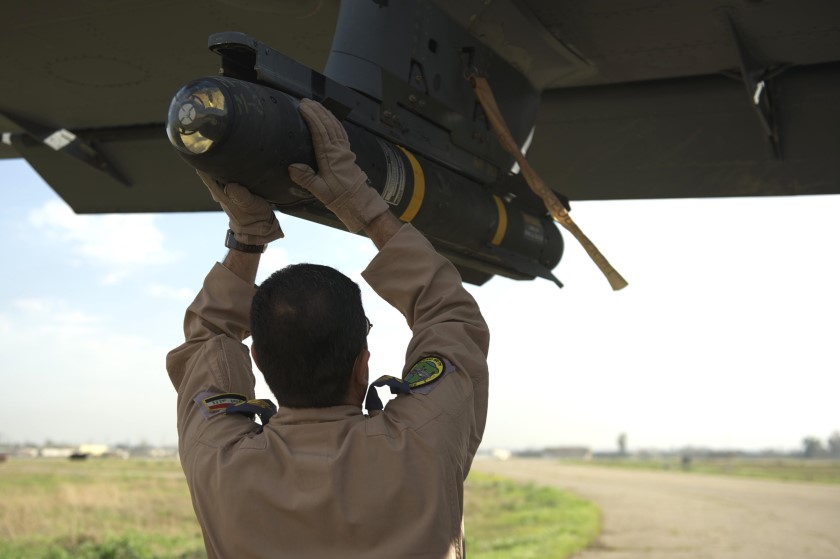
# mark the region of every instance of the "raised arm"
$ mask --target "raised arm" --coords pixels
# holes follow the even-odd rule
[[[404,377],[424,357],[441,358],[448,373],[455,373],[452,379],[440,381],[440,388],[429,386],[419,391],[453,419],[446,426],[466,434],[467,467],[480,442],[486,420],[488,373],[486,359],[489,342],[488,328],[474,300],[463,287],[459,273],[449,261],[436,252],[430,243],[409,224],[403,224],[388,210],[388,206],[377,192],[367,184],[367,176],[356,164],[346,133],[340,123],[318,103],[303,100],[299,110],[311,129],[319,169],[317,173],[305,165],[290,166],[290,178],[316,195],[353,232],[363,229],[381,251],[362,274],[379,295],[404,314],[414,334],[407,350]]]
[[[247,347],[240,342],[249,336],[249,317],[251,301],[255,291],[254,282],[261,254],[268,242],[284,236],[271,206],[264,200],[253,195],[243,186],[236,184],[222,185],[207,175],[199,173],[214,198],[228,214],[230,228],[225,244],[230,250],[221,264],[216,264],[207,276],[201,290],[187,310],[184,319],[184,343],[168,354],[166,364],[170,379],[178,393],[178,430],[182,445],[190,443],[204,422],[196,398],[204,392],[236,392],[253,399],[254,379]]]

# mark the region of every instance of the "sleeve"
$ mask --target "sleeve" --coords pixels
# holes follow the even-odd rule
[[[432,246],[413,226],[406,224],[386,244],[363,273],[363,277],[379,295],[402,313],[412,331],[412,338],[407,349],[403,375],[424,356],[440,356],[452,364],[454,378],[441,378],[438,386],[427,393],[427,398],[456,419],[453,424],[468,431],[467,454],[467,468],[479,446],[486,422],[488,391],[487,355],[489,343],[489,330],[474,299],[463,287],[460,275],[450,261],[439,254]]]
[[[187,310],[184,321],[185,342],[167,355],[166,366],[170,379],[178,393],[177,414],[179,441],[182,454],[200,438],[219,441],[250,431],[254,424],[243,416],[208,416],[195,400],[202,394],[239,393],[250,399],[254,399],[254,378],[248,349],[242,342],[249,334],[250,305],[256,288],[237,276],[218,262],[206,277],[202,289]]]

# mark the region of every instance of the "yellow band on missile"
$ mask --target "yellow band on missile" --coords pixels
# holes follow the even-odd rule
[[[421,207],[424,198],[425,190],[425,180],[423,170],[416,158],[407,150],[401,146],[397,146],[406,156],[410,163],[413,173],[413,187],[411,199],[405,210],[398,218],[404,222],[410,222],[416,217]]]
[[[507,212],[503,202],[498,196],[492,195],[498,209],[499,217],[496,232],[490,243],[496,246],[500,245],[505,235],[507,227]]]

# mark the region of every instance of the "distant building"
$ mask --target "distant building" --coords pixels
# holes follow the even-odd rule
[[[553,447],[544,449],[543,454],[544,458],[561,459],[591,460],[592,454],[589,448],[585,447],[579,447],[572,446],[568,447]]]
[[[40,454],[39,449],[34,447],[23,447],[16,450],[15,455],[16,457],[25,458],[37,458]]]
[[[495,448],[491,450],[491,454],[494,459],[504,461],[510,459],[513,453],[509,450],[500,448]]]
[[[81,444],[76,451],[79,454],[85,454],[91,457],[101,457],[108,453],[110,449],[108,445],[98,444]]]
[[[589,448],[585,447],[569,446],[571,447],[551,447],[540,449],[531,449],[514,452],[515,456],[525,458],[565,459],[570,460],[591,460],[592,454]]]
[[[39,456],[43,458],[68,458],[76,452],[76,449],[69,447],[42,447],[38,453]]]
[[[175,458],[178,456],[178,452],[176,448],[154,448],[149,450],[148,457],[153,458],[159,459],[168,458]]]

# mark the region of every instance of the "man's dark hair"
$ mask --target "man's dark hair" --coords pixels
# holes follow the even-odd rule
[[[259,286],[253,300],[251,310],[251,328],[255,357],[268,385],[281,405],[288,407],[327,407],[343,403],[348,393],[351,373],[356,357],[366,346],[366,321],[358,285],[343,274],[330,267],[312,264],[297,264],[288,266],[274,273]]]

